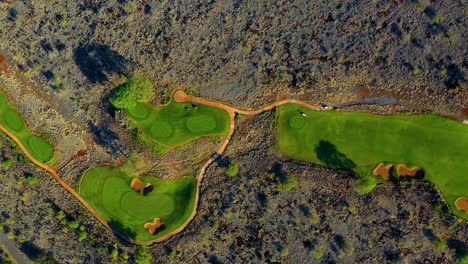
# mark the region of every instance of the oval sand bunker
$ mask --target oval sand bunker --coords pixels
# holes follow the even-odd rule
[[[455,205],[457,209],[465,212],[468,213],[468,197],[460,197],[455,201]]]

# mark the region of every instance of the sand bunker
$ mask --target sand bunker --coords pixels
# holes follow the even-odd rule
[[[458,210],[465,211],[463,212],[468,213],[468,197],[459,197],[455,202],[455,206]]]
[[[390,180],[390,171],[393,166],[393,164],[390,164],[386,166],[385,165],[384,163],[380,163],[373,171],[373,175],[376,176],[380,176],[385,180],[387,181]]]
[[[144,195],[145,191],[145,189],[149,188],[153,185],[151,183],[147,183],[145,186],[138,178],[134,178],[131,182],[130,187],[137,192],[140,192],[141,195]]]
[[[415,167],[411,168],[405,167],[407,166],[403,164],[399,164],[397,167],[397,172],[399,177],[404,176],[413,177],[422,169],[419,167]]]
[[[160,218],[155,218],[152,223],[150,222],[148,222],[144,224],[144,228],[148,230],[150,233],[154,235],[158,228],[159,229],[163,224],[161,222]]]

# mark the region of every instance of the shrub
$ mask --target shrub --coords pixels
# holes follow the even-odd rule
[[[152,261],[152,255],[148,252],[147,247],[143,246],[139,246],[135,252],[134,258],[136,263],[139,264],[150,264]]]
[[[113,90],[111,97],[111,102],[115,107],[119,108],[123,108],[127,109],[135,107],[137,103],[141,103],[148,102],[152,96],[154,92],[154,87],[151,81],[143,77],[134,75],[128,78],[127,82],[119,86]]]
[[[6,169],[8,169],[12,167],[13,163],[11,159],[8,159],[3,162],[3,167]]]
[[[70,228],[77,229],[81,226],[80,225],[78,221],[74,220],[74,221],[69,222],[69,224],[68,224]]]
[[[57,219],[61,220],[66,218],[66,215],[64,211],[62,210],[60,210],[57,214]]]
[[[113,247],[111,254],[113,260],[116,260],[118,258],[119,252],[117,246],[118,245],[114,245],[114,249]]]
[[[173,258],[172,259],[176,258],[177,254],[175,250],[171,251],[169,254],[169,258]]]
[[[231,177],[235,177],[238,173],[239,172],[239,168],[238,165],[234,164],[232,164],[227,168],[226,173],[227,175]]]
[[[283,190],[289,191],[297,187],[298,184],[296,179],[292,176],[287,176],[283,183],[281,183],[277,186],[281,189],[285,189]]]
[[[37,183],[38,182],[38,178],[34,176],[28,176],[27,179],[27,181],[29,185],[33,185]]]
[[[128,253],[125,251],[123,251],[120,256],[121,256],[122,259],[127,260],[129,259]]]
[[[88,236],[87,232],[83,231],[81,232],[80,232],[78,240],[81,241],[85,240],[86,238],[87,240],[87,234]]]
[[[11,240],[15,239],[16,235],[15,237],[15,234],[11,231],[7,233],[7,238]]]

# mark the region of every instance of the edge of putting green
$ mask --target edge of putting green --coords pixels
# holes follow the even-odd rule
[[[148,243],[156,241],[177,231],[189,221],[195,207],[197,187],[197,180],[190,176],[185,176],[179,179],[164,179],[153,176],[130,176],[116,167],[106,166],[99,166],[88,169],[82,176],[79,185],[79,193],[108,223],[113,229],[138,243]],[[136,177],[145,183],[149,182],[153,184],[153,190],[143,197],[130,188],[130,181]],[[165,227],[154,235],[152,235],[142,226],[147,222],[152,222],[155,217],[160,217]],[[166,204],[157,204],[160,200],[164,200]]]
[[[276,117],[276,133],[275,148],[286,157],[328,166],[323,162],[319,160],[315,148],[320,140],[324,140],[333,143],[338,151],[342,153],[357,165],[352,170],[363,178],[369,177],[373,172],[362,175],[363,168],[372,167],[380,162],[387,161],[395,166],[399,163],[421,166],[424,170],[425,174],[422,180],[430,182],[442,195],[454,214],[459,217],[468,220],[468,214],[455,208],[454,201],[460,196],[468,196],[461,188],[468,185],[468,179],[462,177],[468,169],[462,159],[467,156],[468,144],[468,126],[447,118],[432,114],[399,114],[385,115],[363,112],[319,111],[308,109],[296,104],[281,105]],[[295,114],[296,108],[305,113],[309,123],[302,132],[297,120],[291,122],[299,128],[288,127],[290,120]],[[401,128],[401,134],[398,138],[406,139],[396,142],[389,140]],[[403,148],[409,141],[418,143],[412,148]],[[385,151],[378,151],[377,145],[386,147]],[[368,126],[377,123],[382,124],[381,128]],[[444,146],[450,143],[454,146],[451,149]],[[376,184],[384,182],[377,178],[374,182]],[[387,132],[389,136],[378,132]],[[454,163],[458,170],[452,168]],[[376,144],[380,142],[386,142],[386,144]],[[467,146],[465,151],[461,146]],[[413,136],[416,140],[410,140]]]
[[[136,107],[132,109],[123,109],[125,114],[146,138],[167,147],[177,147],[191,142],[199,138],[207,136],[227,136],[229,132],[229,125],[230,123],[229,114],[223,109],[201,103],[183,102],[177,102],[172,98],[167,104],[154,106],[148,103],[138,103]],[[181,110],[184,106],[187,110]]]
[[[8,131],[15,135],[22,143],[31,155],[37,160],[42,163],[49,161],[54,155],[54,150],[52,145],[47,141],[43,138],[34,134],[29,130],[20,114],[10,105],[6,96],[1,90],[0,93],[0,124],[5,127]],[[9,116],[5,116],[6,113]]]

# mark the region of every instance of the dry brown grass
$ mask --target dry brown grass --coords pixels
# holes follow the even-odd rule
[[[131,182],[130,187],[137,192],[140,192],[141,195],[144,195],[145,189],[146,189],[152,186],[152,184],[151,183],[147,183],[145,186],[138,178],[134,178]]]
[[[402,177],[403,176],[414,177],[421,169],[422,168],[418,167],[409,168],[405,165],[404,164],[400,164],[397,166],[397,170],[398,176]]]
[[[155,218],[152,223],[150,222],[148,222],[144,224],[144,228],[147,229],[150,233],[154,235],[157,230],[163,225],[160,218]]]
[[[468,197],[459,197],[455,202],[455,206],[457,209],[465,212],[468,213]]]
[[[385,164],[381,162],[373,171],[373,175],[376,176],[380,176],[385,180],[387,181],[390,180],[390,171],[393,166],[393,164],[388,164],[390,165],[385,166]]]

